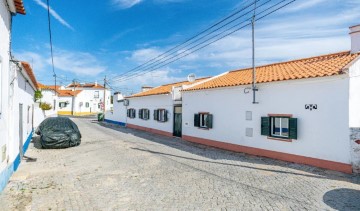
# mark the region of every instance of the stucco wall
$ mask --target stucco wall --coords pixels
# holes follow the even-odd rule
[[[127,107],[126,105],[125,107],[123,102],[117,102],[115,98],[114,100],[113,107],[113,111],[110,111],[106,112],[105,117],[105,119],[111,120],[120,123],[125,123],[126,125],[127,119]]]
[[[173,134],[173,103],[171,95],[153,95],[155,96],[150,96],[131,98],[129,100],[129,104],[128,109],[132,108],[136,109],[136,118],[134,119],[127,118],[127,124],[130,124],[162,131]],[[153,115],[155,109],[164,109],[168,110],[168,122],[159,122],[154,120]],[[150,120],[143,120],[138,118],[138,109],[150,109]]]
[[[52,107],[52,109],[45,111],[46,116],[56,116],[57,114],[59,102],[58,98],[55,94],[55,91],[51,90],[42,90],[42,95],[41,102],[50,104]],[[54,102],[55,100],[55,104]]]
[[[346,75],[333,77],[277,82],[258,85],[259,91],[257,94],[258,105],[252,104],[252,93],[245,94],[244,91],[245,86],[217,89],[186,92],[183,93],[183,135],[201,138],[245,146],[310,157],[350,164],[349,143],[348,91],[349,81]],[[298,139],[291,142],[286,142],[268,139],[266,136],[261,136],[261,117],[270,114],[292,114],[294,118],[298,118]],[[211,112],[214,116],[213,129],[207,130],[200,129],[193,126],[194,114],[199,112]],[[305,104],[317,104],[317,110],[305,110]],[[247,137],[245,134],[246,128],[253,128],[253,137]],[[252,111],[252,120],[246,120],[246,111]]]
[[[350,113],[349,114],[350,138],[350,144],[351,148],[350,149],[352,158],[353,170],[356,172],[360,173],[360,116],[360,60],[357,60],[349,69],[350,84],[349,85],[349,109]]]
[[[15,74],[16,78],[13,85],[14,87],[14,95],[12,104],[13,104],[11,112],[12,120],[12,143],[9,148],[10,161],[12,161],[16,158],[19,153],[19,140],[22,135],[23,145],[28,138],[32,131],[35,126],[33,123],[38,122],[43,120],[44,116],[37,116],[33,115],[33,106],[35,111],[34,96],[35,92],[34,87],[31,86],[28,79],[24,77],[25,71],[20,69],[15,66],[13,66],[16,70]],[[22,104],[22,122],[20,123],[19,112],[20,104]],[[19,134],[20,124],[22,124],[23,134]],[[20,73],[23,72],[23,74]]]
[[[10,35],[10,19],[11,17],[6,5],[5,6],[5,1],[0,1],[0,36],[1,40],[0,45],[0,114],[0,151],[5,145],[9,146],[10,142],[9,137],[9,132],[10,128],[9,121],[9,104],[8,100],[9,84],[9,51],[10,45],[9,47]],[[2,161],[2,157],[0,154],[0,173],[5,169],[8,164],[6,157]],[[8,149],[6,152],[6,156],[8,155]]]

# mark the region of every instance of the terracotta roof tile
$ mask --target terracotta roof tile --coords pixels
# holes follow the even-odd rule
[[[25,62],[21,62],[21,63],[30,79],[34,85],[37,90],[38,88],[38,84],[34,74],[31,67],[29,63]]]
[[[25,15],[26,13],[23,2],[22,0],[13,0],[15,5],[16,11],[19,15],[20,14]]]
[[[82,92],[82,90],[78,90],[74,91],[70,90],[58,90],[56,91],[60,94],[57,96],[62,97],[66,97],[77,96],[78,94]]]
[[[290,61],[272,64],[256,67],[256,79],[257,83],[262,83],[278,81],[299,79],[321,77],[343,74],[343,68],[360,55],[360,53],[352,54],[348,51],[342,52],[314,57]],[[185,91],[217,88],[252,84],[252,68],[247,68],[245,69],[231,71],[225,74],[189,88],[184,90]]]
[[[135,94],[126,98],[140,97],[147,96],[155,95],[170,94],[172,91],[172,87],[174,87],[184,85],[189,85],[200,82],[209,78],[202,78],[198,79],[193,82],[186,81],[169,84],[159,86],[146,91]]]
[[[70,88],[72,87],[83,88],[103,88],[105,87],[99,84],[91,83],[81,84],[75,83],[77,84],[71,84],[66,87]]]

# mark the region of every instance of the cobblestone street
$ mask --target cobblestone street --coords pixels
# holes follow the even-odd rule
[[[26,156],[37,160],[24,159],[8,185],[0,197],[0,210],[334,210],[360,210],[360,176],[349,175],[308,166],[289,163],[211,148],[183,141],[177,138],[169,138],[107,124],[100,124],[90,119],[73,119],[78,125],[83,137],[82,144],[78,147],[61,150],[48,150],[38,149],[37,137],[31,145]]]

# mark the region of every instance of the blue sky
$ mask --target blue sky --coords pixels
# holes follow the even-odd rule
[[[59,77],[59,82],[65,85],[76,79],[81,82],[102,82],[105,75],[110,79],[158,55],[185,40],[250,1],[220,0],[117,0],[89,1],[82,0],[72,1],[62,1],[50,0],[55,64],[55,70]],[[353,25],[360,24],[360,0],[297,0],[296,2],[258,22],[256,26],[256,61],[257,65],[341,51],[350,49],[350,39],[348,33],[348,27]],[[126,93],[139,91],[141,85],[155,86],[161,84],[185,80],[188,73],[195,73],[198,77],[216,75],[226,71],[251,66],[251,31],[248,27],[177,62],[131,80],[122,82],[110,81],[113,87]],[[12,37],[12,52],[17,59],[24,60],[31,63],[37,78],[41,83],[53,84],[51,65],[47,19],[46,0],[24,0],[27,15],[14,17]]]

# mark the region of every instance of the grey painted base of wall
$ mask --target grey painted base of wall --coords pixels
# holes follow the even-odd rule
[[[350,128],[350,137],[351,157],[353,169],[354,174],[355,173],[360,173],[360,128]]]

